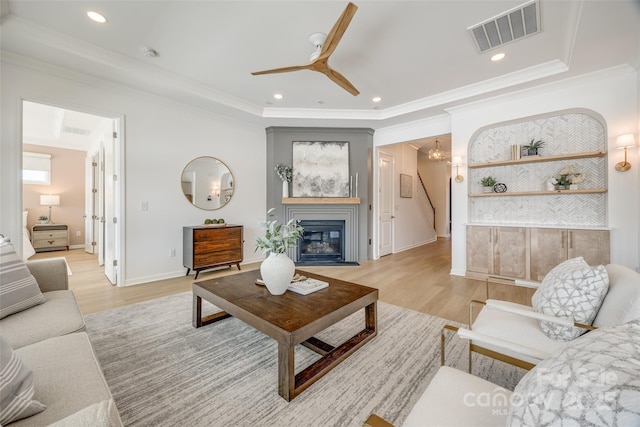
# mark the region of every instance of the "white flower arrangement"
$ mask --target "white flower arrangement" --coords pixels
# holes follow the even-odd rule
[[[292,180],[292,170],[293,170],[292,166],[288,165],[278,164],[274,168],[278,175],[280,179],[284,182],[291,182]]]
[[[285,253],[288,248],[297,246],[298,238],[303,234],[303,227],[301,227],[296,219],[292,219],[285,224],[277,225],[277,219],[273,212],[276,208],[271,208],[267,213],[267,219],[258,223],[265,232],[264,238],[258,237],[256,240],[256,250],[260,249],[264,252],[269,252],[279,254]]]

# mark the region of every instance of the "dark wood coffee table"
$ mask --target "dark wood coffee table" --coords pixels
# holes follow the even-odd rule
[[[200,282],[193,284],[193,326],[197,328],[233,316],[271,337],[278,342],[278,392],[285,400],[290,401],[374,337],[377,333],[377,310],[378,290],[376,289],[301,271],[296,271],[303,275],[328,282],[329,287],[307,295],[301,295],[288,291],[278,296],[271,295],[265,287],[254,283],[260,276],[259,270],[255,270]],[[364,329],[335,348],[313,336],[364,307]],[[320,354],[321,358],[295,375],[294,346],[301,344]],[[202,298],[225,311],[202,318]]]

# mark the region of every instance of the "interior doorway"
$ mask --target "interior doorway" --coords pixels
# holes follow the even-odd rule
[[[118,134],[120,119],[24,100],[22,106],[22,142],[23,152],[47,155],[50,160],[49,181],[35,185],[22,181],[23,207],[28,213],[25,228],[29,231],[41,215],[42,208],[38,202],[40,195],[58,195],[59,205],[54,207],[56,214],[56,225],[66,226],[68,231],[68,241],[70,249],[79,249],[95,255],[95,262],[104,268],[105,275],[114,286],[119,284],[117,261],[120,243],[119,238],[123,217],[119,212],[120,186],[116,185],[117,177],[122,175]]]

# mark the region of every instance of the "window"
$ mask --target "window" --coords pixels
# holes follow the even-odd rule
[[[23,184],[51,185],[51,155],[39,153],[23,152],[23,168],[22,172]]]

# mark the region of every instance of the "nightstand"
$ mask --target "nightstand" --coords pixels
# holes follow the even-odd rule
[[[55,250],[60,250],[64,249],[69,250],[69,243],[68,226],[64,224],[37,224],[32,227],[32,243],[36,252]]]

